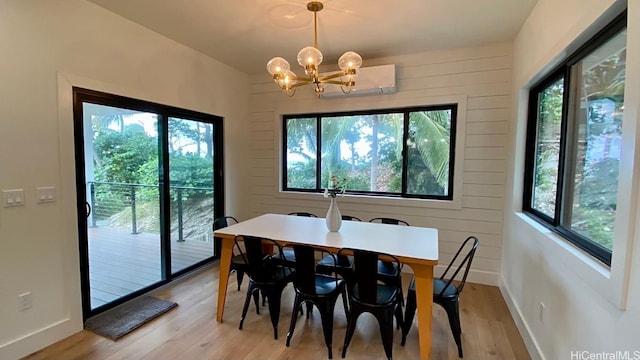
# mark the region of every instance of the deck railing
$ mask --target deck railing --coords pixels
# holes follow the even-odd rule
[[[138,234],[139,206],[145,206],[143,213],[149,213],[152,206],[159,208],[160,185],[153,185],[90,181],[88,185],[90,192],[90,204],[92,211],[89,217],[89,226],[94,227],[107,223],[109,219],[120,214],[125,218],[130,216],[130,226],[132,234]],[[213,188],[207,187],[171,186],[170,190],[172,216],[177,222],[177,241],[185,241],[184,231],[185,227],[185,201],[197,199],[213,198]],[[151,226],[152,230],[159,232],[160,223],[156,220],[156,224]],[[145,219],[147,228],[149,228],[149,219]],[[157,212],[153,217],[158,218]],[[126,214],[129,209],[130,215]],[[209,239],[208,235],[205,240]]]

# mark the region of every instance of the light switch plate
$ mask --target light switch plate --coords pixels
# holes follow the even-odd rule
[[[36,189],[36,198],[38,203],[44,203],[55,202],[56,200],[56,191],[54,187],[39,187],[37,188]]]
[[[24,196],[24,189],[13,189],[9,190],[2,190],[3,205],[4,207],[23,206],[25,201]]]

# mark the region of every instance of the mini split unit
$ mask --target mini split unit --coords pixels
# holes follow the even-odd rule
[[[395,77],[395,64],[389,64],[387,65],[373,66],[360,68],[357,72],[357,77],[355,80],[355,88],[348,94],[343,93],[339,85],[327,84],[321,98],[332,98],[365,95],[375,95],[393,93],[397,92]]]

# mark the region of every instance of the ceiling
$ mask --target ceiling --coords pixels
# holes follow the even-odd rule
[[[365,67],[367,58],[377,58],[440,49],[474,46],[512,40],[538,0],[325,0],[323,10],[318,13],[318,46],[324,55],[324,64],[335,64],[341,54],[348,50],[357,51],[363,58]],[[266,72],[266,62],[274,56],[282,56],[290,62],[293,70],[297,70],[296,53],[302,48],[313,44],[313,13],[306,10],[307,0],[88,0],[150,29],[249,74]]]

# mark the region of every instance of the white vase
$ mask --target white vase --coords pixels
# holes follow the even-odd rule
[[[335,232],[339,231],[342,223],[342,219],[340,211],[337,202],[336,198],[332,197],[331,201],[326,217],[326,223],[327,227],[331,232]]]

